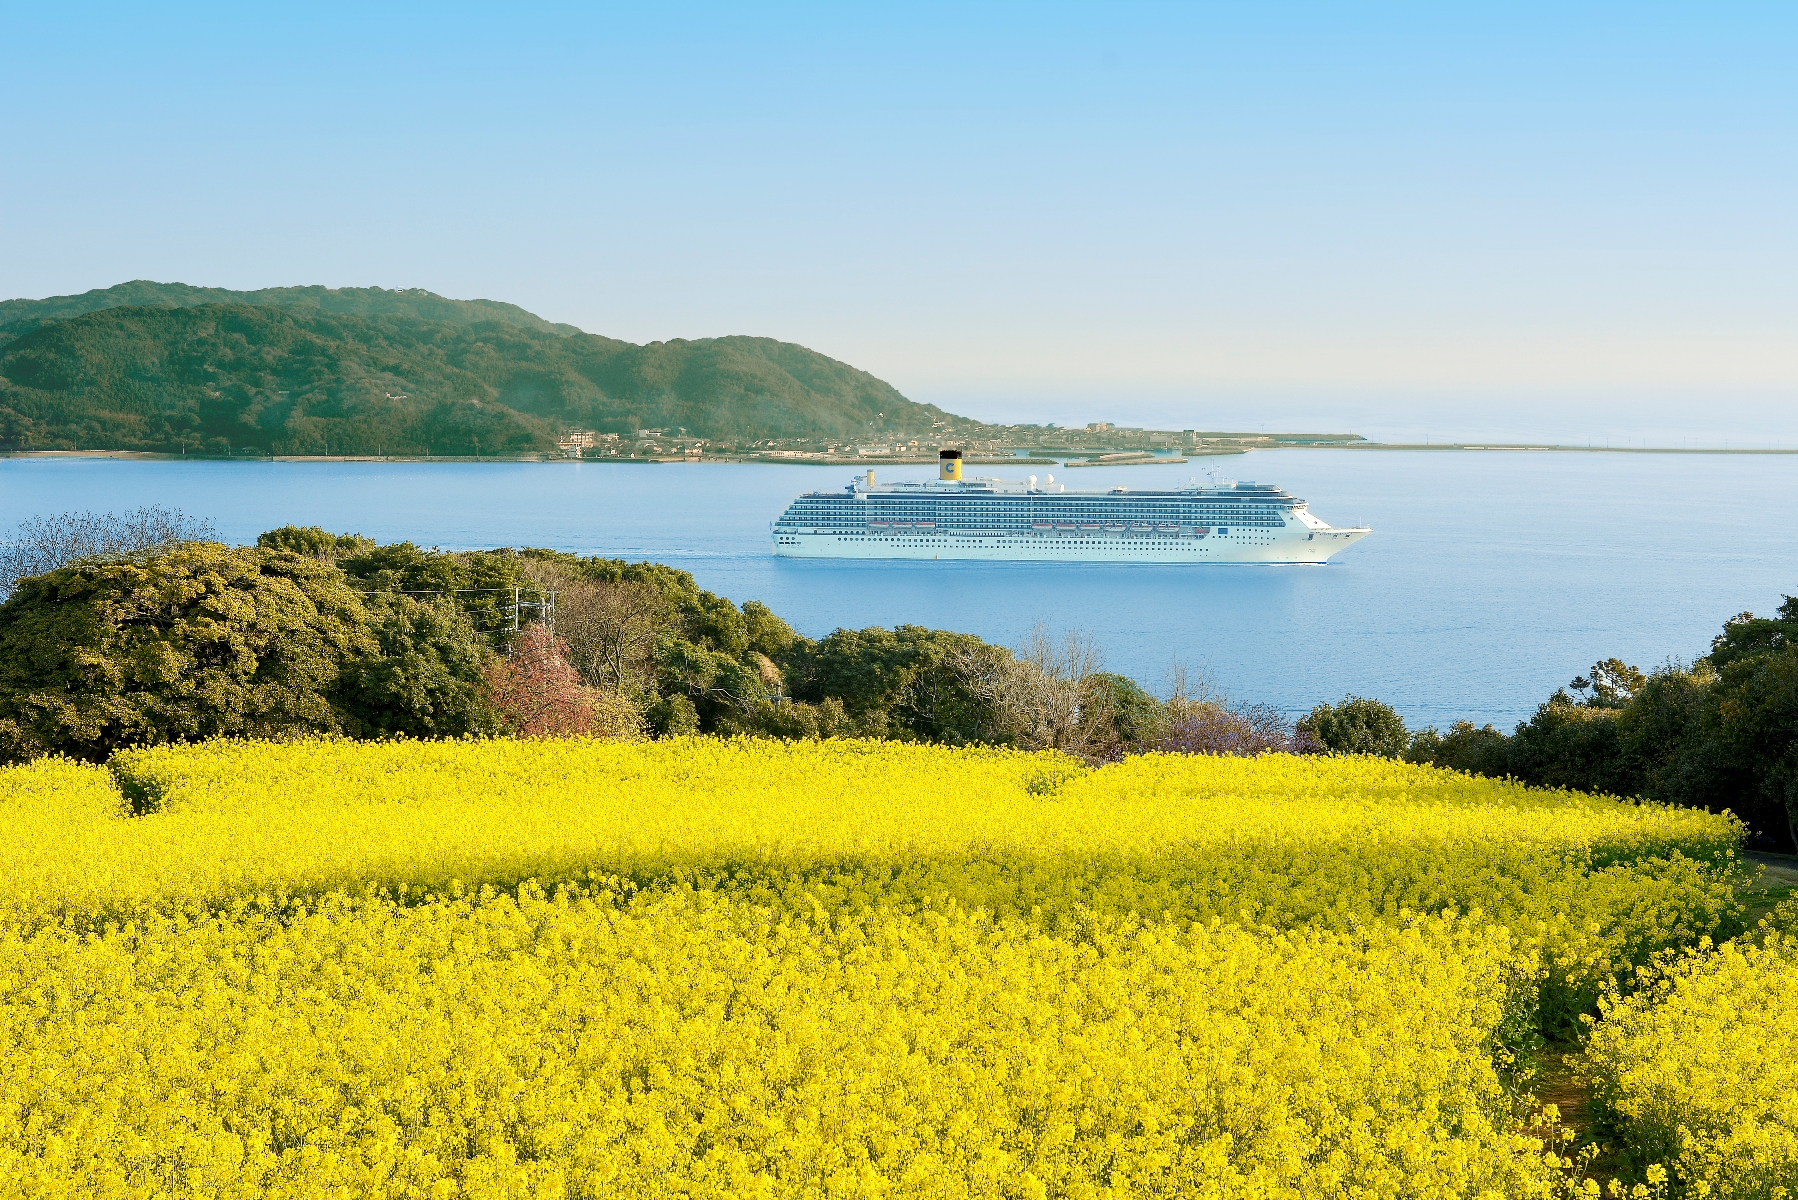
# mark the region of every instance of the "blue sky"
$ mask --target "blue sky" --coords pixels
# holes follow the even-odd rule
[[[1204,427],[1342,427],[1380,435],[1798,444],[1798,5],[1499,5],[1266,3],[1231,5],[577,6],[10,6],[6,42],[7,149],[0,157],[0,294],[48,296],[140,277],[236,287],[297,283],[400,286],[513,301],[551,318],[633,341],[749,332],[800,342],[875,372],[914,397],[991,419],[1115,420]]]

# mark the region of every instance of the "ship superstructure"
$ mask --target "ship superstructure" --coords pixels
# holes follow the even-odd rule
[[[794,501],[772,528],[774,554],[789,557],[941,560],[1268,563],[1319,563],[1371,532],[1365,527],[1333,528],[1310,513],[1305,502],[1268,483],[1218,482],[1171,490],[1070,490],[1051,475],[1042,480],[962,479],[959,451],[943,451],[937,480],[877,484],[872,470],[839,491],[807,493]]]

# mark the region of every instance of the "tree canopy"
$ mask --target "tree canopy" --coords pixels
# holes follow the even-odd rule
[[[369,606],[334,565],[289,551],[189,541],[152,551],[81,562],[22,580],[0,610],[0,756],[17,759],[51,751],[96,760],[123,746],[224,736],[276,737],[302,733],[456,734],[494,729],[478,694],[481,647],[460,609],[384,596]]]
[[[1390,757],[1401,757],[1409,747],[1410,737],[1401,717],[1390,705],[1377,700],[1350,695],[1337,704],[1319,704],[1298,723],[1299,728],[1331,754],[1363,754]]]
[[[1445,735],[1430,728],[1416,735],[1408,758],[1490,775],[1510,775],[1533,784],[1609,793],[1737,812],[1768,848],[1793,849],[1798,818],[1798,598],[1787,597],[1774,617],[1761,618],[1745,612],[1731,619],[1713,641],[1710,654],[1688,665],[1673,662],[1647,673],[1613,658],[1599,663],[1551,696],[1510,735],[1462,722]]]

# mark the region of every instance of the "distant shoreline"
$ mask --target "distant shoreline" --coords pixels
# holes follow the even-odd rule
[[[58,450],[50,451],[0,451],[0,459],[103,459],[170,462],[399,463],[509,463],[641,465],[726,463],[771,465],[850,466],[870,468],[936,465],[936,456],[876,457],[845,457],[784,452],[778,456],[734,454],[691,456],[571,458],[543,453],[509,456],[294,455],[260,456],[190,455],[159,452],[120,450]],[[1735,447],[1615,446],[1508,443],[1392,443],[1365,441],[1320,445],[1286,442],[1243,448],[1188,450],[1169,456],[1134,455],[1099,462],[1099,451],[1025,457],[1011,456],[970,456],[964,460],[971,466],[1036,465],[1072,467],[1178,465],[1194,458],[1234,456],[1256,450],[1312,450],[1625,454],[1720,455],[1798,455],[1798,447],[1739,448]]]
[[[1767,447],[1763,448],[1658,446],[1650,447],[1504,443],[1387,443],[1368,441],[1327,447],[1333,449],[1364,450],[1515,452],[1532,452],[1614,454],[1728,454],[1789,455],[1798,454],[1798,447]],[[1305,449],[1312,447],[1300,446],[1281,446],[1268,448]]]

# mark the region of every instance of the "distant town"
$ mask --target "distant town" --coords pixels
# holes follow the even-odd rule
[[[629,435],[578,429],[563,430],[557,444],[563,458],[656,461],[796,461],[835,463],[871,461],[914,462],[932,460],[941,448],[961,449],[970,461],[1061,461],[1068,458],[1113,466],[1135,461],[1165,462],[1186,457],[1244,453],[1252,449],[1285,446],[1345,446],[1366,443],[1360,435],[1345,433],[1260,433],[1150,429],[1095,422],[1076,428],[1046,425],[993,425],[948,421],[935,423],[929,433],[916,436],[873,438],[865,441],[820,437],[744,440],[706,439],[688,435],[685,429],[645,429]]]

